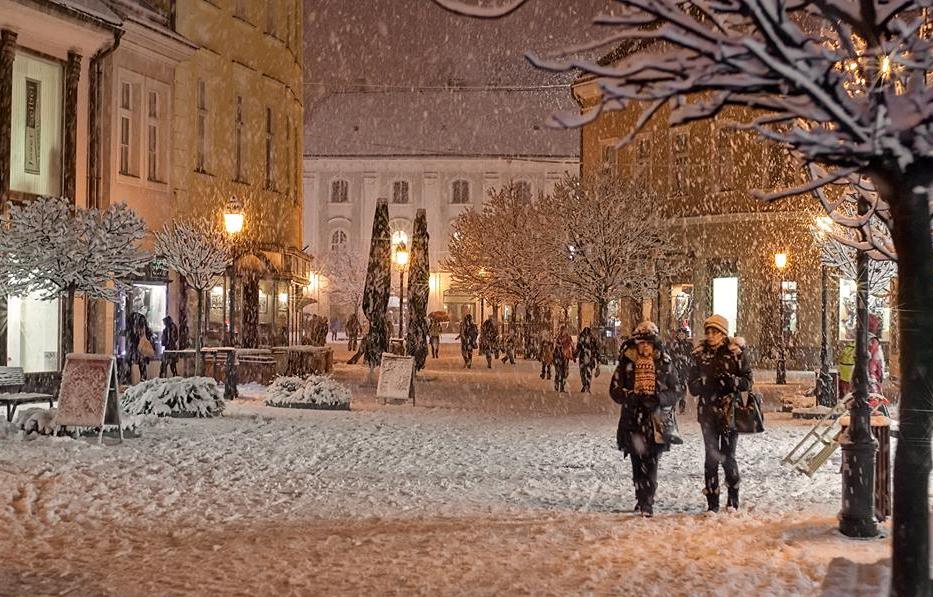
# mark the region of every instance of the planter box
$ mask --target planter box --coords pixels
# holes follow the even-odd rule
[[[279,403],[277,404],[266,404],[269,406],[283,408],[307,409],[318,410],[336,410],[351,411],[350,404],[323,404],[301,403]]]

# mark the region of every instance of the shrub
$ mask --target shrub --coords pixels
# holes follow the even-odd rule
[[[224,409],[224,400],[215,380],[207,377],[174,377],[166,379],[160,378],[149,380],[128,388],[122,397],[121,402],[124,410],[131,415],[154,414],[160,416],[186,416],[211,417],[220,415]]]

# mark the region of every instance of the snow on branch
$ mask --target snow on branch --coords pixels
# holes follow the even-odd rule
[[[36,293],[42,300],[52,300],[67,292],[83,293],[87,298],[119,302],[121,293],[129,289],[129,280],[140,275],[151,258],[138,246],[146,231],[143,221],[124,204],[113,204],[105,210],[85,209],[74,206],[69,199],[56,197],[39,197],[23,204],[11,206],[9,214],[0,221],[0,294],[23,296]]]
[[[356,311],[362,303],[363,291],[365,284],[367,262],[356,251],[346,248],[333,250],[323,258],[322,272],[327,281],[327,291],[333,303],[350,306]]]
[[[165,225],[162,230],[156,233],[156,253],[169,267],[185,277],[187,284],[198,291],[204,291],[212,286],[216,277],[224,272],[231,259],[231,254],[226,235],[217,227],[204,220],[179,221],[175,220]]]

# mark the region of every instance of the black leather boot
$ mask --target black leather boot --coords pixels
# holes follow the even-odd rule
[[[719,512],[719,494],[709,494],[705,497],[707,497],[708,507],[707,511],[714,512]]]
[[[728,490],[727,505],[728,508],[739,509],[739,493],[738,488],[731,488]]]

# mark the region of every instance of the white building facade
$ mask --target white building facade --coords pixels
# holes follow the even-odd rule
[[[445,310],[455,323],[466,313],[480,314],[478,299],[458,292],[444,268],[452,222],[465,210],[480,208],[491,190],[513,183],[526,186],[529,197],[551,192],[562,177],[579,172],[578,141],[574,132],[564,135],[543,129],[535,119],[542,113],[519,110],[501,112],[491,121],[483,114],[465,115],[464,108],[474,112],[501,100],[485,93],[483,102],[460,101],[473,99],[454,93],[425,98],[420,94],[398,103],[398,94],[345,94],[316,108],[306,129],[303,236],[307,251],[314,256],[316,268],[323,270],[331,251],[346,250],[355,256],[364,267],[368,254],[377,199],[388,199],[393,240],[409,239],[417,210],[425,209],[430,237],[431,289],[428,311]],[[327,275],[320,275],[309,289],[319,314],[343,322],[353,307],[329,298]],[[394,276],[389,318],[397,321],[399,282]],[[405,104],[401,119],[380,116],[380,111]],[[444,134],[465,123],[477,129],[466,133]],[[426,101],[431,105],[424,109],[416,103]],[[527,129],[527,136],[515,130]],[[428,153],[433,144],[436,154]]]

